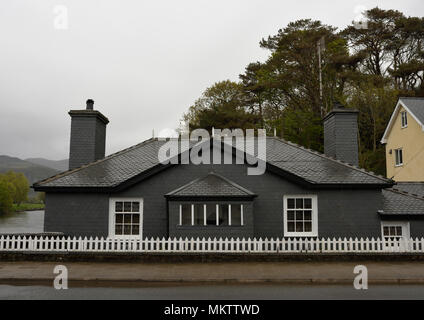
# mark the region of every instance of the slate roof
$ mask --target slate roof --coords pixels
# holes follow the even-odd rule
[[[379,212],[382,215],[424,215],[424,196],[420,197],[412,195],[394,188],[391,188],[382,190],[383,196],[383,210]]]
[[[275,137],[267,138],[267,153],[266,158],[267,162],[281,169],[292,173],[304,179],[309,182],[316,184],[392,184],[391,180],[385,178],[335,159],[329,157],[323,154],[313,151]]]
[[[424,182],[397,182],[395,186],[393,186],[393,189],[405,192],[415,196],[424,197]]]
[[[67,171],[34,184],[34,190],[43,191],[52,188],[114,188],[127,181],[156,167],[161,166],[158,159],[159,148],[166,142],[153,138],[97,161],[72,170]],[[393,181],[348,164],[275,137],[267,137],[267,146],[266,162],[298,178],[313,184],[358,185],[372,185],[391,186]]]
[[[252,197],[256,195],[248,190],[220,175],[212,172],[204,177],[196,179],[181,187],[165,195],[169,197],[199,196],[206,197],[217,196],[221,196],[228,197],[226,196],[243,197]]]
[[[422,124],[424,124],[424,97],[401,97],[400,100],[421,123]]]

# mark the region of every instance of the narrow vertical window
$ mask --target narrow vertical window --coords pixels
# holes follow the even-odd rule
[[[242,222],[242,205],[240,204],[232,204],[231,207],[231,225],[234,226],[239,226],[243,225]]]
[[[213,204],[207,204],[206,207],[206,225],[216,225],[217,223],[217,205]]]
[[[403,153],[402,149],[398,148],[400,149],[395,149],[395,164],[396,166],[400,166],[403,165]]]
[[[229,205],[227,204],[221,204],[219,208],[219,225],[222,226],[228,226],[229,224]]]
[[[181,216],[180,217],[180,225],[185,225],[183,226],[191,225],[191,205],[189,204],[183,204],[181,205],[180,206],[180,212]]]
[[[193,207],[194,207],[193,214],[193,225],[204,225],[204,205],[202,204],[194,204]]]
[[[408,123],[407,118],[407,113],[408,112],[404,111],[402,112],[401,113],[401,127],[403,128],[407,127]]]

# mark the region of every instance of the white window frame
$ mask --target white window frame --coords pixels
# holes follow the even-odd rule
[[[108,233],[110,238],[127,239],[142,239],[143,237],[143,198],[129,197],[115,197],[109,199],[109,231]],[[115,202],[140,202],[140,218],[139,235],[116,235],[115,232]]]
[[[402,227],[402,238],[410,238],[410,222],[408,221],[381,221],[381,236],[384,241],[386,237],[385,235],[384,237],[384,227],[389,227],[398,226]]]
[[[407,112],[405,111],[401,111],[401,128],[405,128],[409,126],[408,125]]]
[[[303,195],[283,195],[283,213],[284,235],[286,237],[318,237],[318,199],[317,195],[311,195],[305,194]],[[288,210],[287,200],[293,198],[295,199],[300,198],[312,198],[312,227],[310,232],[288,232],[287,210]]]
[[[188,203],[191,207],[191,225],[182,225],[182,209],[183,203],[179,203],[179,221],[178,226],[182,227],[186,227],[199,226],[194,224],[194,203]],[[223,203],[217,203],[216,206],[216,226],[219,226],[219,215],[220,211],[219,209],[220,205],[228,205],[228,211],[229,217],[228,215],[229,222],[228,226],[232,226],[231,215],[231,204]],[[242,204],[238,204],[236,205],[240,205],[241,209],[240,212],[241,216],[240,220],[241,224],[236,226],[237,227],[244,226],[244,205]],[[207,224],[207,204],[203,202],[204,216],[204,221],[203,226],[207,227],[208,226],[213,226]],[[198,204],[203,204],[201,203],[195,203]]]
[[[403,150],[402,148],[398,148],[394,150],[395,156],[395,167],[398,167],[403,166]],[[400,152],[401,156],[402,160],[401,158],[402,161],[398,163],[399,155],[398,157],[398,152]]]

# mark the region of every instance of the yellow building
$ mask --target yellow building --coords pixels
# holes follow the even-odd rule
[[[386,144],[386,169],[387,177],[397,181],[424,181],[424,98],[406,97],[400,97],[380,143]]]

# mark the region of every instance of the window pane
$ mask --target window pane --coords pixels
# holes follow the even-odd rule
[[[383,228],[383,235],[385,236],[389,236],[389,227],[385,226]]]
[[[296,210],[296,221],[302,221],[303,219],[303,211],[298,210],[297,212]]]
[[[305,221],[309,221],[312,220],[312,211],[308,210],[305,210],[304,213],[304,219]]]
[[[123,223],[123,214],[116,214],[116,221],[114,222],[119,223]]]
[[[309,209],[313,208],[312,207],[312,199],[310,198],[305,198],[304,201],[304,208]]]
[[[287,201],[287,205],[288,209],[294,209],[295,207],[295,199],[288,199]]]
[[[115,212],[122,212],[123,210],[123,202],[116,202],[115,205]]]
[[[303,229],[303,222],[296,222],[296,232],[301,232],[305,231]]]
[[[118,224],[116,224],[115,229],[115,234],[118,235],[122,235],[123,230],[122,225]]]
[[[216,205],[214,204],[207,204],[206,213],[207,211],[207,225],[216,225]]]
[[[140,206],[139,202],[132,202],[132,212],[139,212],[139,208]]]
[[[390,235],[396,235],[396,227],[392,226],[390,228]]]
[[[295,211],[291,210],[290,210],[288,211],[287,212],[287,220],[289,220],[293,221],[294,219],[295,213],[294,215]]]
[[[229,212],[227,204],[221,204],[219,207],[219,225],[228,225],[229,223],[228,221],[229,217],[228,212]]]
[[[295,231],[294,228],[295,230],[294,226],[295,226],[294,222],[288,222],[287,224],[288,228],[288,232],[293,232]]]
[[[139,225],[133,225],[132,228],[132,234],[135,235],[139,235]]]
[[[133,214],[132,217],[132,223],[135,224],[139,224],[139,216],[141,215],[137,214]]]
[[[241,205],[239,204],[235,204],[231,205],[231,225],[234,226],[240,226],[241,224]]]
[[[397,226],[396,229],[396,235],[398,236],[402,236],[402,227],[401,226]]]
[[[182,207],[182,225],[191,225],[191,205],[189,204],[183,204]]]
[[[302,198],[298,198],[297,200],[296,198],[296,208],[304,209],[303,208],[303,200]]]
[[[312,230],[312,222],[304,222],[304,231],[307,232],[311,232]]]
[[[195,204],[194,207],[194,225],[204,225],[204,205],[202,204]]]
[[[124,212],[131,212],[131,202],[124,202]]]
[[[124,225],[124,235],[130,235],[131,233],[131,225]]]
[[[126,224],[130,224],[131,222],[131,214],[125,214],[124,217],[124,223]]]

